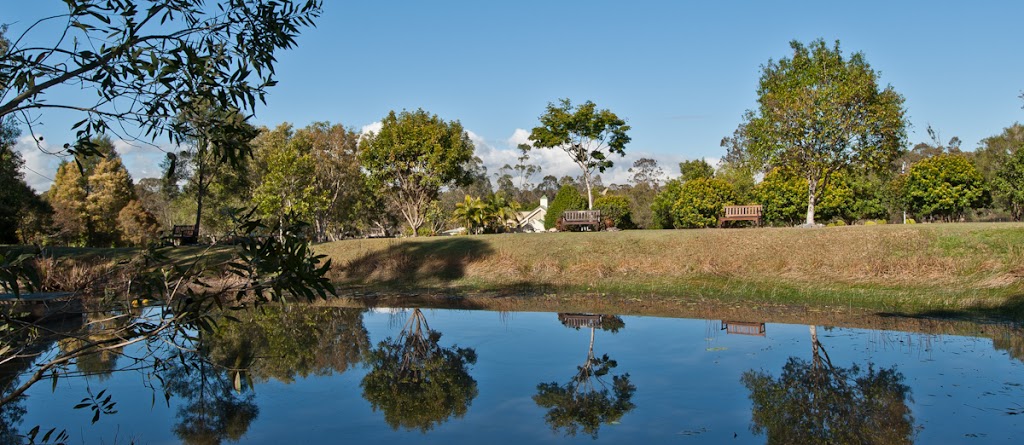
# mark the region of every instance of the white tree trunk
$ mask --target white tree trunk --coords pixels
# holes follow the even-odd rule
[[[811,226],[815,224],[815,213],[816,195],[817,181],[813,179],[809,178],[808,181],[808,203],[806,219],[806,225]]]

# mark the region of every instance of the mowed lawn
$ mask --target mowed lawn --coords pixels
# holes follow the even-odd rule
[[[658,298],[693,298],[785,304],[835,305],[916,313],[963,312],[1019,318],[1024,316],[1024,223],[969,223],[830,227],[817,229],[771,228],[625,231],[617,232],[512,234],[402,239],[348,240],[318,245],[316,250],[333,259],[332,279],[340,286],[400,292],[409,290],[566,293]]]

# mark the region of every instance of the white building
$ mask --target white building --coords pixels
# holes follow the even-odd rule
[[[540,205],[535,209],[516,213],[519,221],[517,231],[524,232],[545,232],[544,221],[548,206],[548,200],[546,196],[542,196],[540,200]]]

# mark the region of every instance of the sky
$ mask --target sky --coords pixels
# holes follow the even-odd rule
[[[516,145],[524,141],[548,103],[567,97],[575,103],[590,100],[624,118],[632,128],[625,158],[614,158],[615,167],[602,175],[605,184],[626,183],[631,163],[641,157],[655,158],[668,174],[677,176],[679,161],[702,158],[714,161],[725,153],[718,143],[738,126],[745,110],[756,108],[756,88],[764,63],[791,55],[789,41],[839,40],[845,55],[862,51],[881,79],[905,97],[910,145],[930,140],[925,130],[931,125],[945,141],[957,135],[968,150],[1017,121],[1024,121],[1024,58],[1020,57],[1024,36],[1019,27],[1024,1],[862,1],[858,2],[786,1],[505,1],[324,1],[324,12],[315,29],[304,29],[293,49],[278,53],[277,84],[271,91],[266,105],[257,109],[253,123],[270,127],[287,122],[299,128],[320,120],[370,130],[389,110],[426,110],[446,120],[459,120],[471,135],[478,153],[492,174],[503,164],[516,162]],[[32,18],[61,9],[62,2],[51,0],[0,0],[0,23],[11,23],[8,36],[21,31]],[[24,130],[18,148],[26,159],[26,180],[39,191],[48,189],[59,159],[41,151]],[[135,179],[158,176],[165,143],[159,148],[119,141],[118,149]],[[533,161],[543,168],[541,175],[579,175],[579,169],[559,150],[533,150]],[[34,130],[56,146],[72,139],[68,121],[44,116]]]

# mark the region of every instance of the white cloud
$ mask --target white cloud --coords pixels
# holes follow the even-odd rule
[[[517,145],[529,142],[529,131],[517,127],[510,137],[502,141],[501,146],[492,145],[475,133],[469,132],[476,146],[476,155],[480,157],[492,175],[504,165],[515,165],[520,154]],[[666,173],[665,178],[678,176],[677,165],[684,158],[673,155],[657,155],[640,151],[633,151],[627,146],[625,157],[619,157],[614,155],[610,158],[614,163],[613,167],[600,174],[602,182],[605,186],[613,184],[627,185],[632,174],[628,172],[634,161],[641,158],[652,158],[658,161],[659,165]],[[550,175],[557,177],[568,176],[577,177],[582,174],[580,169],[564,151],[557,149],[535,149],[530,150],[530,163],[541,166],[542,172],[532,178],[535,184],[545,176]]]
[[[370,124],[365,125],[361,127],[360,135],[365,135],[371,132],[373,133],[377,133],[381,130],[382,126],[382,121],[378,121]]]
[[[516,147],[521,144],[527,144],[532,146],[532,142],[529,140],[530,132],[524,129],[518,128],[513,131],[512,136],[507,139],[508,145],[512,147]]]
[[[38,193],[49,189],[52,184],[62,157],[58,154],[61,150],[52,149],[45,140],[36,141],[31,135],[19,138],[13,150],[20,153],[24,161],[22,169],[26,183]]]

